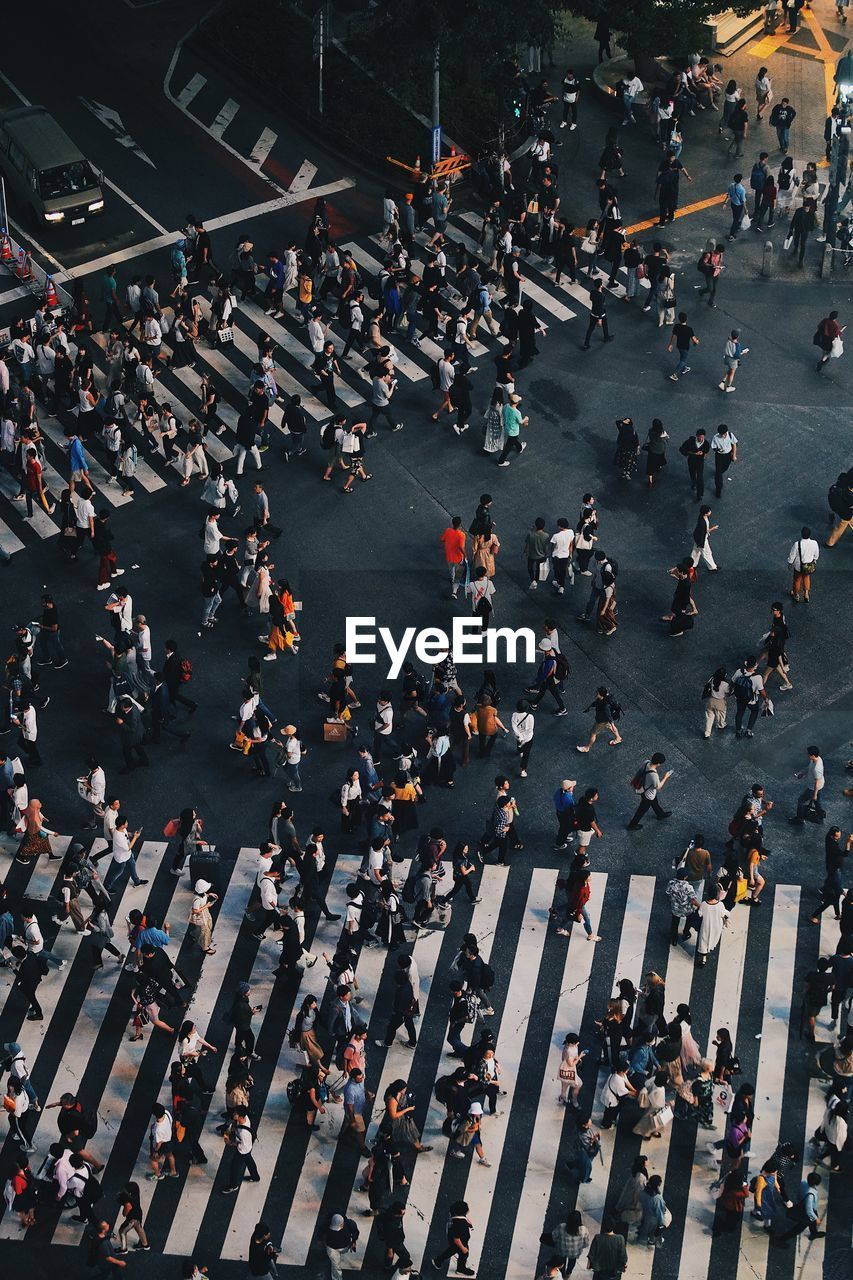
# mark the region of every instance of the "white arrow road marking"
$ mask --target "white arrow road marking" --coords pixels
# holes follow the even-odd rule
[[[130,150],[140,159],[155,169],[155,164],[141,148],[127,131],[119,114],[113,109],[108,107],[101,103],[80,96],[79,100],[90,112],[96,116],[114,136],[115,140],[121,145]]]
[[[317,172],[317,166],[307,160],[304,160],[289,186],[288,191],[291,195],[302,192],[308,189],[313,179]]]

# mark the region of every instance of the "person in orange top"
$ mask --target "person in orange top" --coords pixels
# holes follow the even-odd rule
[[[460,516],[454,516],[449,527],[445,529],[440,538],[444,550],[445,560],[449,570],[451,586],[451,598],[456,600],[460,581],[463,586],[467,578],[466,541],[466,535],[462,527],[462,521]]]

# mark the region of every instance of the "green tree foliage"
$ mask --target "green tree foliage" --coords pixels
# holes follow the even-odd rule
[[[700,49],[704,43],[703,28],[711,17],[730,6],[740,16],[762,8],[763,0],[737,0],[729,6],[723,0],[569,0],[569,9],[594,21],[605,20],[621,45],[633,56],[677,55]]]

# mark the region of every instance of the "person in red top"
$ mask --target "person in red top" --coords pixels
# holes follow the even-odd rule
[[[48,491],[44,487],[41,464],[39,463],[36,449],[31,447],[27,451],[25,475],[25,492],[28,518],[33,518],[33,498],[37,499],[49,515],[53,512],[54,506],[50,504]]]
[[[836,339],[840,340],[847,326],[841,326],[838,321],[838,311],[832,310],[828,316],[820,321],[815,336],[815,345],[819,346],[822,353],[816,368],[819,373],[831,357],[833,345]]]
[[[445,529],[440,538],[444,550],[445,560],[449,569],[451,586],[451,598],[456,600],[460,581],[464,587],[464,581],[467,575],[467,562],[465,553],[466,541],[466,535],[461,526],[462,521],[460,516],[454,516],[449,527]]]

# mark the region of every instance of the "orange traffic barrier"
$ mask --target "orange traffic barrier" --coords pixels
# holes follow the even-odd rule
[[[59,307],[59,299],[51,276],[47,275],[45,281],[45,287],[43,305],[47,308]]]
[[[13,256],[8,235],[4,227],[2,231],[2,240],[0,240],[0,261],[4,262],[9,262],[13,260]]]

